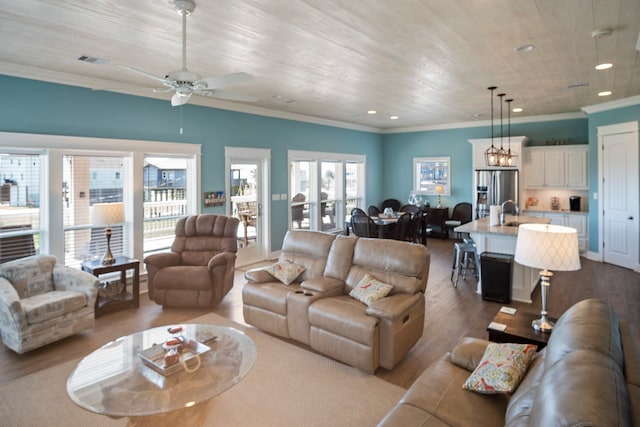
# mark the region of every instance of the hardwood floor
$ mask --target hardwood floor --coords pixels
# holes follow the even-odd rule
[[[449,280],[453,253],[453,240],[443,241],[431,238],[428,243],[432,255],[426,295],[426,316],[423,337],[394,370],[378,369],[376,376],[407,389],[424,369],[452,347],[460,336],[487,337],[486,327],[502,304],[485,301],[475,291],[476,284],[474,278],[461,279],[456,289]],[[143,293],[140,308],[126,310],[99,317],[93,330],[73,336],[20,356],[0,344],[0,384],[14,379],[85,355],[109,341],[137,330],[168,324],[183,322],[206,313],[206,310],[181,309],[164,309],[152,302]],[[558,317],[572,305],[583,299],[594,297],[602,299],[612,306],[620,318],[630,324],[636,343],[640,344],[640,273],[582,258],[582,270],[575,272],[555,272],[552,282],[549,310],[551,317]],[[239,323],[243,324],[241,292],[244,281],[242,272],[237,270],[235,286],[219,306],[215,307],[214,312]],[[521,310],[538,313],[540,309],[540,293],[535,289],[532,304],[512,302],[511,306]]]

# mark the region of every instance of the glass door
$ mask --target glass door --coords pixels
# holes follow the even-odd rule
[[[238,245],[237,265],[245,265],[264,260],[265,247],[266,240],[264,222],[264,215],[265,211],[263,197],[266,191],[263,187],[263,159],[247,159],[230,157],[228,161],[228,187],[230,215],[239,219],[240,223],[238,229],[237,239]]]

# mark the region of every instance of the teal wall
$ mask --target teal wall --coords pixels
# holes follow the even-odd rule
[[[0,76],[0,91],[3,101],[0,110],[0,131],[172,142],[184,142],[202,144],[202,168],[201,191],[215,191],[224,189],[224,146],[271,148],[271,193],[288,193],[287,149],[366,155],[367,162],[367,200],[377,200],[382,188],[382,136],[378,134],[235,112],[191,105],[182,106],[183,134],[179,134],[180,122],[180,109],[171,107],[169,101],[164,101],[4,76]],[[272,202],[272,249],[279,249],[288,226],[287,201]],[[223,208],[207,208],[204,212],[223,213]]]
[[[589,144],[589,166],[590,178],[589,185],[590,189],[589,212],[589,251],[598,252],[601,246],[598,225],[600,207],[599,206],[599,197],[597,201],[593,199],[593,194],[598,191],[598,178],[599,170],[598,153],[599,155],[597,129],[598,127],[640,120],[640,105],[636,105],[597,113],[589,114],[588,130]]]
[[[468,139],[491,138],[491,126],[392,134],[385,135],[383,149],[384,175],[381,199],[392,197],[405,202],[413,186],[413,157],[428,157],[451,156],[451,196],[442,198],[443,205],[451,207],[460,202],[472,202],[473,188],[472,147]],[[576,119],[572,119],[533,123],[512,124],[511,131],[512,136],[523,135],[529,137],[531,145],[543,145],[548,140],[570,139],[573,144],[588,144],[587,125],[587,117]],[[429,197],[433,206],[437,197]],[[496,125],[494,133],[499,133]],[[500,138],[496,138],[496,143],[499,143]]]
[[[197,143],[203,145],[201,191],[216,191],[224,188],[224,146],[268,148],[272,150],[271,193],[288,193],[287,150],[292,149],[366,155],[367,161],[367,204],[377,204],[384,199],[392,197],[405,202],[412,188],[413,157],[451,156],[452,195],[443,199],[444,206],[452,206],[459,202],[472,200],[472,148],[467,139],[489,138],[492,134],[489,126],[388,134],[384,135],[190,105],[182,107],[182,126],[185,132],[180,135],[180,111],[164,101],[23,79],[0,75],[0,91],[3,101],[0,110],[0,131],[156,141]],[[531,145],[544,145],[548,139],[569,140],[573,144],[589,144],[589,166],[591,195],[597,188],[598,164],[596,127],[640,119],[640,105],[592,114],[587,118],[511,124],[511,135],[527,135]],[[272,202],[272,249],[279,249],[287,227],[287,202]],[[589,223],[590,251],[598,251],[598,203],[591,198]],[[205,212],[222,213],[223,208],[206,208]],[[499,126],[496,120],[495,133]]]

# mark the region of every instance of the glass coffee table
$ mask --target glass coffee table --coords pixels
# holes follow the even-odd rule
[[[67,391],[73,402],[89,411],[115,418],[128,417],[133,425],[158,425],[159,420],[165,423],[173,418],[181,425],[196,425],[198,418],[204,416],[204,408],[209,400],[235,385],[253,368],[257,355],[256,347],[250,337],[234,328],[209,324],[184,324],[158,327],[125,336],[104,345],[81,360],[67,381]],[[173,335],[167,329],[177,326],[183,327],[182,336],[202,344],[190,356],[197,354],[200,359],[200,366],[195,370],[197,359],[187,360],[187,370],[182,366],[173,366],[171,371],[160,369],[147,357],[145,362],[139,353],[147,356],[157,350],[163,354],[162,344]],[[164,360],[160,357],[157,364]]]

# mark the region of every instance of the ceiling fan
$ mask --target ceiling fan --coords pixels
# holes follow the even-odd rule
[[[176,11],[182,16],[182,69],[169,72],[163,79],[132,67],[118,64],[119,67],[162,83],[165,87],[153,89],[154,92],[168,92],[175,91],[171,99],[171,106],[181,106],[188,102],[192,94],[235,101],[254,102],[257,98],[247,95],[223,90],[219,88],[245,83],[253,79],[252,75],[242,72],[203,78],[187,69],[186,64],[186,19],[195,9],[196,5],[194,0],[173,0]]]

